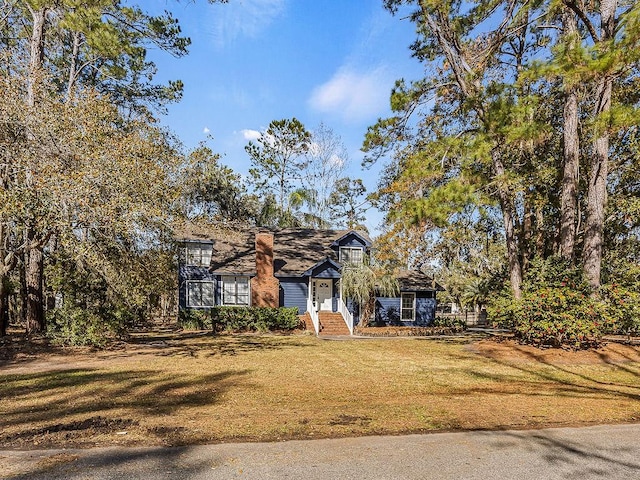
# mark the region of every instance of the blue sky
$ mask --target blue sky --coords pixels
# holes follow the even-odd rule
[[[223,162],[241,174],[246,174],[250,165],[243,146],[273,120],[296,117],[310,130],[322,122],[341,136],[350,154],[349,176],[363,179],[369,190],[375,189],[379,167],[363,171],[360,164],[363,155],[360,150],[367,127],[389,114],[389,93],[397,78],[416,79],[422,75],[418,62],[410,57],[409,45],[415,38],[412,23],[392,16],[382,8],[382,0],[230,0],[229,4],[211,5],[204,0],[186,1],[145,0],[139,5],[152,14],[168,9],[180,20],[184,34],[192,39],[189,56],[177,59],[160,52],[151,52],[151,57],[158,65],[158,80],[180,79],[185,83],[184,96],[179,104],[171,105],[162,122],[177,134],[189,150],[211,135],[208,145],[223,156]],[[371,231],[378,231],[380,215],[372,211],[367,225]]]

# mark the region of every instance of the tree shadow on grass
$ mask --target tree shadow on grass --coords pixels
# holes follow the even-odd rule
[[[603,365],[607,365],[615,372],[622,372],[633,379],[628,382],[618,382],[602,380],[596,376],[572,369],[565,365],[550,361],[541,355],[537,355],[528,349],[513,347],[517,352],[525,357],[529,361],[523,362],[484,356],[482,358],[491,364],[510,368],[535,380],[528,380],[520,375],[495,372],[489,372],[474,368],[464,368],[464,373],[474,377],[499,383],[503,385],[513,383],[528,384],[533,390],[526,395],[537,395],[548,396],[550,391],[559,396],[570,396],[578,398],[609,398],[620,397],[636,401],[640,401],[640,368],[634,367],[637,363],[625,364],[621,362],[614,361],[607,355],[602,352],[596,352]],[[469,357],[460,355],[459,359],[468,361]],[[631,360],[630,356],[625,359]]]
[[[0,433],[0,447],[43,446],[74,445],[74,437],[82,437],[82,445],[93,434],[113,433],[126,427],[134,427],[144,424],[147,419],[157,424],[159,417],[172,414],[179,410],[212,405],[219,402],[221,397],[235,388],[248,386],[242,378],[251,373],[247,370],[231,370],[207,374],[184,374],[178,377],[173,374],[156,370],[124,371],[113,372],[91,369],[77,369],[14,375],[4,375],[0,384],[0,398],[11,399],[0,404]],[[176,434],[175,428],[171,431],[155,430],[142,432],[161,438]]]
[[[40,357],[55,355],[61,355],[65,353],[65,348],[51,344],[46,337],[42,335],[36,336],[30,338],[22,332],[18,333],[13,332],[5,337],[0,337],[0,368],[11,365],[25,364],[36,360]]]
[[[249,334],[231,334],[217,335],[200,333],[196,335],[176,336],[168,336],[163,340],[157,340],[156,336],[146,339],[140,338],[134,344],[136,349],[128,349],[116,355],[122,357],[138,354],[152,354],[158,356],[199,357],[232,356],[261,351],[316,347],[318,346],[303,339],[290,336],[273,336]]]
[[[317,347],[314,343],[303,337],[285,335],[233,334],[215,335],[210,332],[201,332],[157,333],[151,332],[135,335],[127,341],[113,343],[103,350],[93,348],[68,348],[52,345],[44,338],[29,340],[23,335],[4,340],[4,344],[0,345],[0,368],[21,367],[25,370],[31,364],[48,360],[53,356],[60,357],[53,367],[40,365],[41,370],[50,370],[63,369],[66,359],[72,366],[74,356],[92,355],[93,359],[112,358],[132,358],[136,356],[180,357],[187,358],[201,357],[232,356],[262,351]]]

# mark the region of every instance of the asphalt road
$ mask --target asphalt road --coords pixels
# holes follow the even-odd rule
[[[126,480],[145,479],[302,479],[307,480],[324,479],[457,479],[517,479],[521,480],[588,479],[609,479],[640,480],[640,425],[624,425],[520,431],[449,433],[390,437],[374,437],[253,444],[225,444],[176,448],[101,448],[85,450],[41,451],[0,451],[0,478],[92,480],[111,479]]]

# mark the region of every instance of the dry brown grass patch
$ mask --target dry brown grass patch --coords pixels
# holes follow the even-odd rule
[[[446,341],[414,338],[329,341],[310,336],[240,335],[212,336],[206,333],[141,335],[111,351],[49,351],[27,358],[4,359],[0,378],[0,440],[0,447],[31,448],[107,445],[173,445],[241,440],[258,441],[470,429],[489,429],[632,422],[640,420],[640,347],[609,345],[595,352],[565,352],[533,350],[513,344],[455,338]]]

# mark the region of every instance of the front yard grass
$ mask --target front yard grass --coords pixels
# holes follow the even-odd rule
[[[407,338],[330,341],[308,336],[178,334],[143,334],[111,351],[68,350],[37,355],[14,355],[0,361],[0,448],[88,447],[98,445],[178,445],[235,441],[274,441],[288,439],[411,433],[448,430],[524,428],[634,422],[640,421],[640,348],[613,344],[595,352],[543,352],[513,344],[463,338],[444,340]]]

